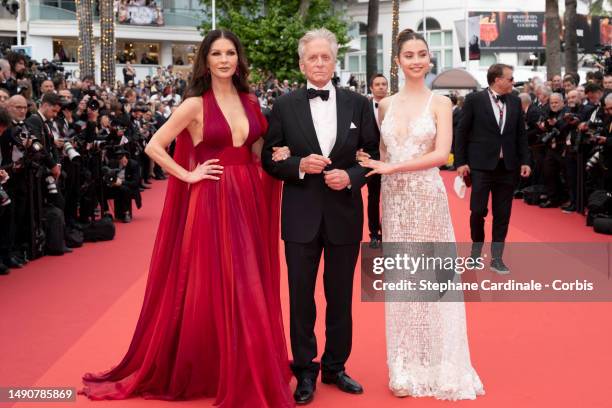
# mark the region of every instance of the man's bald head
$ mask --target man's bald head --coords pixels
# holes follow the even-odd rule
[[[15,95],[8,99],[7,107],[12,119],[16,121],[24,121],[26,117],[28,107],[27,101],[23,96],[19,95]]]

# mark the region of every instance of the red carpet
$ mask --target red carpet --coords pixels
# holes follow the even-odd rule
[[[348,395],[320,383],[312,407],[431,407],[440,406],[517,407],[610,407],[609,380],[612,369],[612,303],[467,303],[468,329],[473,364],[484,383],[486,394],[475,401],[445,402],[432,399],[396,398],[388,392],[384,329],[384,308],[382,303],[361,303],[357,273],[354,308],[354,347],[347,371],[364,385],[365,393],[359,396]],[[144,206],[129,225],[117,224],[117,237],[112,242],[89,244],[64,257],[45,257],[0,279],[0,386],[50,386],[80,387],[80,377],[86,371],[102,371],[117,363],[126,351],[140,310],[151,251],[166,184],[157,182],[153,189],[144,193]],[[563,214],[557,209],[544,210],[515,201],[508,240],[516,242],[609,242],[611,237],[596,234],[584,225],[584,216]],[[212,406],[211,399],[176,403],[138,399],[92,402],[79,395],[76,403],[21,403],[14,406],[51,407],[89,406],[94,407],[125,407]],[[458,242],[469,242],[468,199],[460,200],[452,192],[449,197]],[[283,274],[282,294],[285,317],[288,317],[286,280]],[[317,292],[321,317],[324,306],[323,289],[321,284]],[[455,174],[446,172],[444,177],[448,188]],[[317,333],[322,341],[323,319],[318,322]],[[13,406],[7,403],[0,403],[0,407]]]

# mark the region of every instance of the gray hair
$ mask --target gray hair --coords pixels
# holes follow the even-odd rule
[[[612,102],[612,93],[609,93],[605,98],[604,100],[604,104],[608,102]]]
[[[562,94],[560,93],[554,92],[556,93],[552,93],[550,96],[551,100],[554,97],[560,99],[562,103],[563,101],[564,103],[564,98]]]
[[[542,87],[541,93],[547,95],[547,96],[551,96],[552,94],[552,92],[551,88],[547,87]]]
[[[527,93],[521,93],[517,96],[521,99],[521,102],[525,103],[527,102],[531,104],[532,102],[530,95]]]
[[[335,60],[337,57],[339,45],[337,39],[334,33],[329,30],[325,28],[319,28],[317,29],[310,30],[303,35],[300,39],[298,45],[298,53],[300,60],[303,58],[305,50],[305,46],[310,42],[317,39],[323,39],[328,41],[334,58]]]

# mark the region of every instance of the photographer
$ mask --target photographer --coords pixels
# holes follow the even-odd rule
[[[564,118],[567,112],[562,94],[554,93],[549,97],[549,109],[545,111],[538,126],[543,133],[540,137],[540,141],[545,147],[545,155],[543,165],[543,174],[545,183],[547,187],[547,200],[539,204],[541,208],[550,208],[559,206],[563,197],[563,187],[560,176],[563,167],[562,158],[562,154],[564,150],[565,141],[570,129],[569,125]]]
[[[524,115],[526,133],[531,155],[531,166],[533,170],[529,179],[522,179],[519,184],[519,190],[533,184],[542,184],[542,166],[544,158],[544,146],[539,141],[539,136],[542,131],[538,125],[542,115],[540,110],[532,100],[529,94],[522,93],[518,95],[521,100],[521,104]]]
[[[579,156],[582,134],[581,130],[588,119],[590,108],[582,104],[578,93],[575,89],[567,93],[567,101],[568,111],[563,118],[568,125],[569,131],[565,141],[564,150],[562,154],[564,165],[566,178],[566,182],[569,194],[569,202],[560,209],[565,213],[570,213],[577,210],[577,203],[579,191],[579,171],[581,166],[583,166],[581,154]]]
[[[114,200],[114,211],[115,219],[125,223],[131,222],[132,218],[131,200],[134,199],[138,208],[141,208],[141,198],[139,189],[140,181],[140,165],[136,161],[129,158],[129,154],[126,150],[119,148],[114,155],[115,160],[109,162],[109,167],[104,169],[104,180],[106,188],[106,197]],[[105,210],[109,207],[104,202]]]
[[[20,268],[26,262],[15,243],[17,224],[17,220],[15,216],[15,187],[13,177],[13,143],[10,129],[12,122],[10,115],[5,108],[0,107],[0,219],[0,224],[2,227],[0,230],[0,275],[5,275],[9,273],[9,268]]]
[[[65,203],[64,198],[56,183],[59,177],[59,173],[44,177],[45,186],[43,203],[44,209],[44,226],[47,240],[46,245],[47,253],[53,255],[61,255],[73,251],[65,245],[65,224],[64,213]],[[57,164],[62,160],[58,147],[62,150],[64,142],[56,137],[55,120],[61,108],[61,99],[58,94],[48,93],[43,95],[41,105],[38,111],[26,119],[25,123],[31,135],[40,140],[44,148]]]

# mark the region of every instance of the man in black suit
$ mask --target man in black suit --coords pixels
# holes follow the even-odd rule
[[[513,67],[503,64],[495,64],[490,67],[487,74],[489,89],[467,95],[463,109],[463,116],[457,136],[455,157],[458,174],[464,178],[470,175],[472,182],[470,205],[471,214],[470,219],[471,237],[473,242],[472,255],[479,258],[485,236],[484,220],[488,212],[488,199],[492,195],[493,229],[492,235],[493,239],[491,269],[499,274],[508,274],[509,270],[502,260],[503,246],[507,233],[511,211],[513,194],[518,182],[519,176],[528,177],[530,173],[528,146],[521,102],[518,97],[511,94],[513,86]]]
[[[365,97],[333,86],[332,82],[338,47],[334,34],[324,28],[307,32],[299,43],[300,68],[308,80],[307,87],[282,96],[276,100],[271,114],[269,128],[262,154],[263,168],[273,176],[284,181],[281,227],[289,276],[291,345],[294,359],[292,369],[298,381],[294,397],[298,404],[306,404],[312,400],[320,367],[323,383],[336,384],[343,392],[363,393],[362,387],[345,373],[345,364],[351,351],[352,335],[352,297],[354,272],[363,230],[363,207],[360,188],[366,183],[366,170],[356,162],[356,153],[359,148],[377,159],[379,134],[371,105]],[[325,254],[324,286],[327,303],[326,316],[326,342],[321,364],[313,361],[317,355],[317,343],[314,332],[316,313],[314,293],[319,262],[323,249]],[[291,154],[280,161],[273,161],[273,149],[288,145]]]

